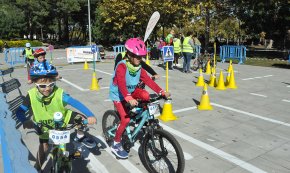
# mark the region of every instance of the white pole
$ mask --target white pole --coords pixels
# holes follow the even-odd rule
[[[89,34],[89,41],[90,47],[92,45],[91,40],[91,26],[90,13],[90,0],[88,0],[88,20]]]

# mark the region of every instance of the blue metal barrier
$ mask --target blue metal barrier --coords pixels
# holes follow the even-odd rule
[[[242,64],[246,58],[246,47],[244,46],[240,46],[226,45],[222,45],[224,46],[220,46],[220,56],[222,63],[224,63],[226,59],[239,59],[239,64]]]
[[[120,53],[125,51],[125,46],[123,45],[115,45],[117,46],[113,46],[114,54],[114,58],[116,58],[116,56]]]
[[[14,48],[10,48],[5,50],[4,55],[5,53],[5,61],[6,63],[12,65],[10,66],[14,66],[16,64],[24,64],[25,62],[25,56],[22,56],[22,53],[25,48],[23,47],[16,47]],[[30,47],[35,51],[37,49],[41,48],[45,50],[47,48],[43,47]]]
[[[9,111],[8,106],[4,98],[4,94],[0,93],[0,140],[2,149],[2,153],[3,165],[4,173],[37,173],[37,171],[32,167],[28,161],[28,151],[26,147],[21,143],[21,135],[17,129],[15,127],[15,120],[12,119],[11,114],[13,114]]]

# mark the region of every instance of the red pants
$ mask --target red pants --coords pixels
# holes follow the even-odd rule
[[[116,135],[114,140],[117,142],[119,142],[121,141],[121,137],[127,125],[130,121],[130,118],[128,114],[128,111],[125,106],[126,102],[125,100],[121,101],[115,101],[113,102],[120,116],[121,120],[120,124],[116,132]],[[136,99],[144,101],[149,101],[150,97],[148,92],[145,90],[138,88],[134,89],[136,90],[130,95],[135,99]]]

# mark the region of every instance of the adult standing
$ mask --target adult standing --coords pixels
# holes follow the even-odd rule
[[[178,60],[180,56],[181,52],[181,40],[177,37],[179,36],[175,36],[173,40],[174,50],[174,63],[176,68],[179,64],[178,65]]]
[[[25,56],[25,61],[27,69],[28,77],[28,84],[31,84],[32,82],[30,78],[29,72],[31,67],[33,66],[34,58],[34,52],[31,47],[31,44],[30,43],[26,43],[25,46],[27,47],[23,50],[22,55]]]
[[[190,62],[193,55],[194,49],[194,45],[192,37],[193,33],[192,31],[188,31],[185,38],[184,37],[183,45],[182,43],[183,47],[183,49],[182,50],[184,58],[183,67],[183,73],[193,73],[190,70]]]
[[[173,46],[173,40],[175,33],[174,29],[173,31],[172,29],[165,39],[166,45],[169,46]],[[173,70],[172,63],[172,61],[170,61],[168,62],[169,70]]]

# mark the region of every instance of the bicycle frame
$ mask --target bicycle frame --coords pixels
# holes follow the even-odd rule
[[[136,142],[136,138],[138,134],[143,126],[147,121],[149,118],[150,120],[151,115],[149,115],[148,109],[145,110],[136,115],[135,117],[131,118],[131,119],[126,128],[125,128],[128,138],[132,144],[133,143]],[[133,133],[131,133],[131,130],[129,124],[136,121],[137,119],[141,119],[141,120],[138,125],[139,126],[135,127]],[[112,132],[118,128],[117,124],[116,126],[109,130],[108,129],[108,133],[112,136],[115,137],[115,133]]]

